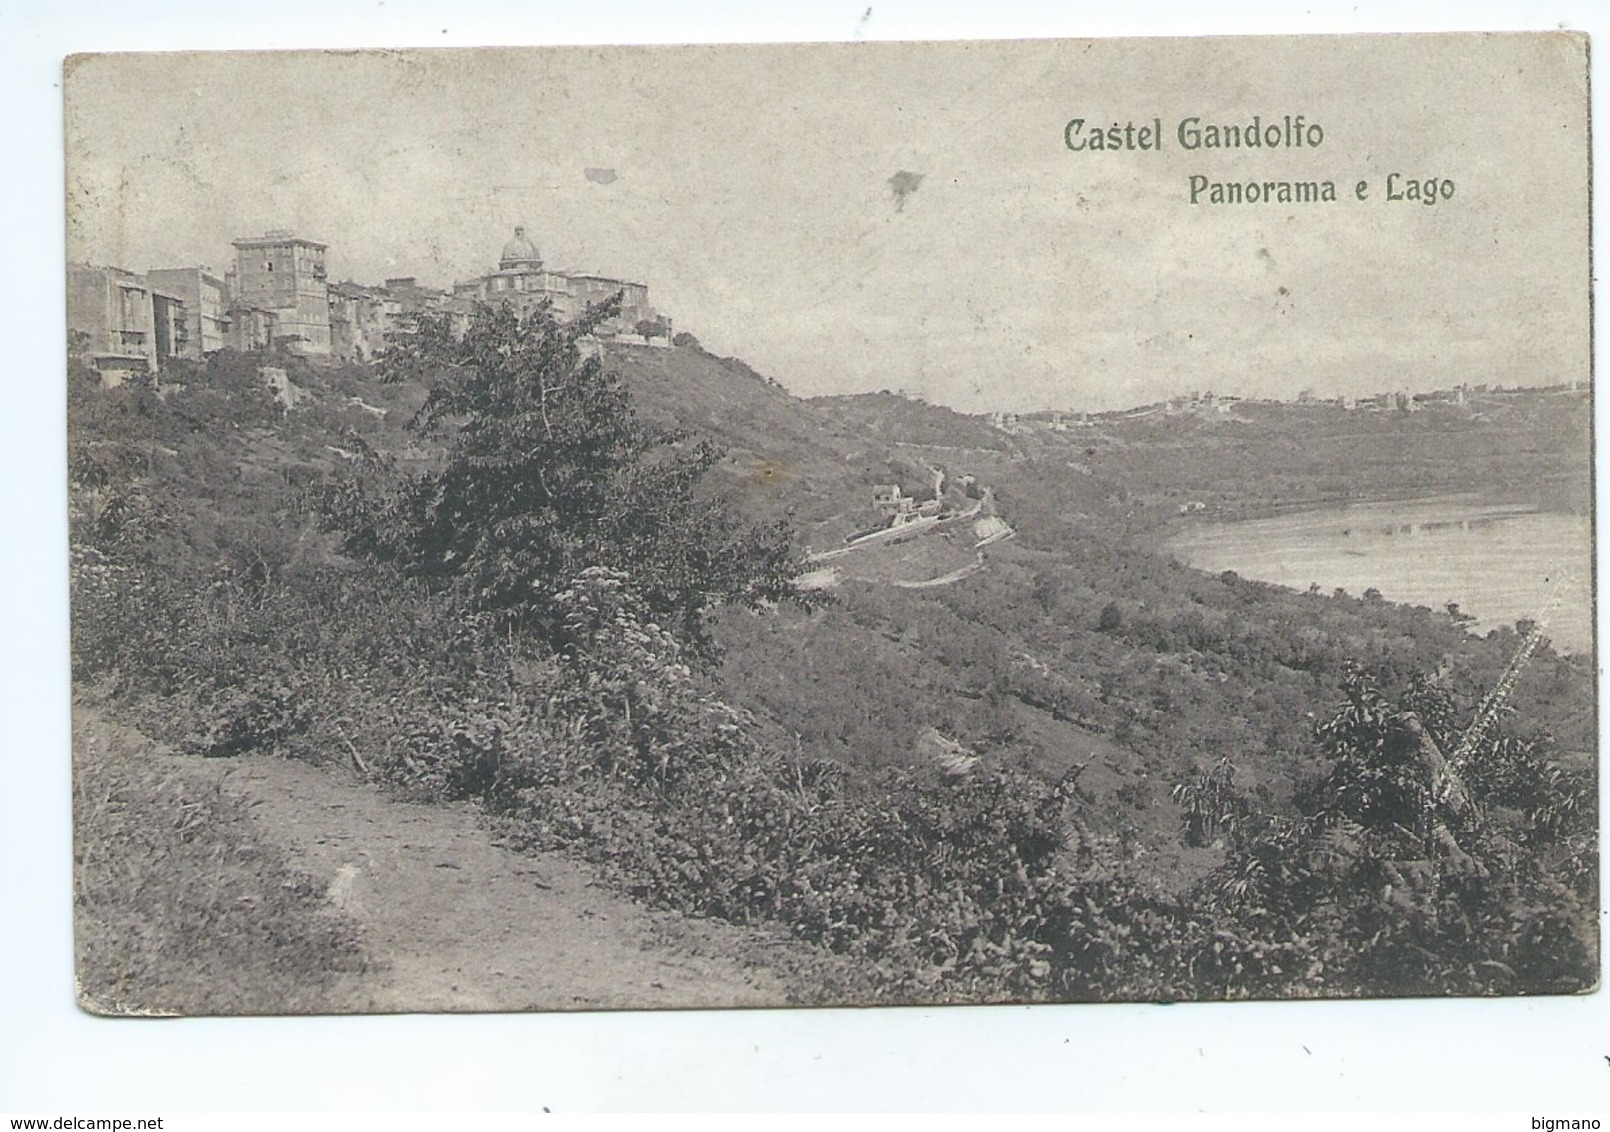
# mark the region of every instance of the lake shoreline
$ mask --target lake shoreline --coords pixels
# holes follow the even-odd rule
[[[1594,511],[1591,493],[1583,500],[1572,486],[1558,491],[1510,489],[1457,491],[1451,490],[1427,494],[1421,489],[1407,488],[1398,492],[1381,491],[1346,495],[1305,494],[1302,498],[1260,502],[1239,501],[1233,508],[1224,504],[1209,505],[1202,510],[1171,516],[1158,527],[1166,541],[1200,523],[1253,521],[1324,509],[1374,505],[1446,502],[1451,504],[1518,508],[1530,512],[1592,518]]]
[[[1592,526],[1589,516],[1543,509],[1522,500],[1494,498],[1496,493],[1449,493],[1445,494],[1294,508],[1249,518],[1200,517],[1172,523],[1157,544],[1159,550],[1194,568],[1215,574],[1226,572],[1300,591],[1317,586],[1325,592],[1377,593],[1390,602],[1436,609],[1450,606],[1475,619],[1467,627],[1478,635],[1525,620],[1552,619],[1558,652],[1591,653],[1594,644]]]

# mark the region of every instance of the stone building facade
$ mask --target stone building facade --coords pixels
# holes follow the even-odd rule
[[[250,351],[281,349],[308,356],[371,362],[414,314],[447,314],[462,330],[476,304],[512,305],[525,313],[546,305],[561,322],[574,320],[593,304],[621,295],[621,311],[594,331],[594,338],[668,347],[672,324],[650,305],[647,285],[600,274],[549,270],[523,228],[516,228],[493,272],[455,284],[450,292],[420,285],[415,277],[388,277],[382,286],[327,281],[325,244],[282,229],[232,241],[235,263],[222,280],[204,267],[164,268],[141,275],[118,268],[78,264],[69,266],[68,323],[90,365],[102,373],[155,372],[171,357],[201,358],[219,349]]]
[[[67,298],[70,347],[92,367],[104,375],[155,372],[156,366],[154,312],[148,280],[125,269],[84,264],[69,264],[67,274]]]
[[[236,252],[235,267],[228,280],[230,294],[237,305],[264,309],[274,313],[274,344],[295,353],[328,356],[331,352],[329,287],[326,279],[325,244],[295,236],[290,230],[278,229],[259,237],[237,239],[231,243]]]
[[[157,374],[170,359],[183,355],[187,342],[183,297],[155,286],[148,276],[116,267],[72,263],[68,267],[67,320],[70,348],[87,364],[109,381],[120,381],[133,374]]]
[[[193,359],[199,359],[225,346],[228,327],[228,298],[224,281],[203,266],[152,270],[146,274],[154,288],[177,297],[183,304],[183,342],[178,354]]]
[[[269,350],[275,341],[276,325],[276,313],[268,309],[238,302],[231,302],[227,312],[225,339],[226,348],[244,352]]]
[[[646,284],[592,273],[558,271],[548,268],[523,227],[515,227],[513,237],[504,245],[496,271],[454,285],[453,296],[462,303],[480,302],[495,306],[508,304],[526,313],[547,302],[558,319],[568,322],[582,315],[589,305],[609,299],[619,292],[623,298],[620,313],[598,329],[601,337],[642,336],[669,342],[672,325],[650,305]]]
[[[336,357],[359,362],[372,361],[389,343],[390,337],[405,326],[408,316],[418,314],[449,314],[457,317],[467,314],[467,304],[457,303],[447,292],[420,285],[415,277],[391,277],[381,287],[350,282],[333,283],[329,289],[331,352]]]
[[[385,307],[385,294],[383,289],[351,282],[343,282],[330,285],[328,293],[331,354],[342,359],[363,362],[371,360],[384,348],[389,322]]]

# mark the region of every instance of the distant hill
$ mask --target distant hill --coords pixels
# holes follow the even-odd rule
[[[858,775],[932,759],[935,749],[1052,778],[1077,774],[1084,853],[1147,860],[1159,886],[1181,888],[1214,862],[1213,848],[1185,848],[1170,789],[1223,757],[1234,761],[1240,782],[1273,809],[1289,811],[1318,765],[1312,726],[1339,703],[1346,665],[1361,662],[1398,680],[1441,669],[1468,698],[1488,691],[1519,644],[1513,630],[1477,640],[1448,614],[1355,597],[1296,592],[1187,569],[1157,549],[1184,504],[1223,518],[1291,505],[1468,488],[1547,495],[1565,507],[1589,500],[1586,396],[1570,392],[1484,395],[1409,412],[1351,411],[1332,405],[1239,405],[1076,420],[1046,416],[990,420],[887,393],[801,400],[743,363],[687,346],[670,349],[607,346],[644,421],[719,443],[728,456],[707,482],[755,520],[786,519],[810,552],[843,550],[846,538],[890,520],[873,502],[877,486],[932,503],[937,478],[948,517],[976,504],[987,528],[966,517],[814,566],[833,601],[823,609],[723,610],[716,619],[725,696],[753,712],[774,741],[838,761]],[[125,462],[147,481],[162,512],[183,518],[153,536],[186,544],[173,554],[206,563],[246,543],[268,573],[300,558],[329,559],[334,544],[313,534],[300,493],[375,450],[409,464],[434,460],[433,442],[406,429],[424,394],[418,386],[380,383],[368,369],[276,362],[303,397],[288,410],[266,393],[260,358],[219,358],[150,412],[121,420],[115,442],[94,439],[107,398],[75,385],[75,467]],[[1511,700],[1519,726],[1556,735],[1564,750],[1594,750],[1591,659],[1545,655],[1523,672]]]
[[[728,460],[716,481],[736,493],[756,516],[786,518],[798,528],[802,543],[819,550],[841,545],[844,537],[878,520],[870,501],[874,485],[897,483],[909,494],[929,493],[936,462],[958,477],[1008,454],[985,421],[884,393],[848,398],[799,399],[737,359],[716,357],[696,348],[655,349],[620,345],[609,350],[608,361],[622,372],[643,420],[664,427],[677,427],[716,441],[727,449]],[[937,451],[932,445],[985,444],[980,453]]]
[[[985,550],[981,567],[929,588],[904,588],[901,580],[967,565],[974,552],[964,530],[906,544],[837,572],[833,605],[820,611],[729,612],[719,620],[728,694],[776,726],[780,739],[864,770],[922,760],[935,735],[975,757],[1053,777],[1078,773],[1089,844],[1116,855],[1150,854],[1165,887],[1189,884],[1213,854],[1181,847],[1171,787],[1220,757],[1232,758],[1246,783],[1277,806],[1289,806],[1315,756],[1310,722],[1335,706],[1345,665],[1358,659],[1406,673],[1451,665],[1480,689],[1503,667],[1515,639],[1474,640],[1446,615],[1351,597],[1298,593],[1188,570],[1155,549],[1182,505],[1195,501],[1219,515],[1252,514],[1276,506],[1434,492],[1484,476],[1499,490],[1538,490],[1578,498],[1586,462],[1584,397],[1506,394],[1466,405],[1431,403],[1418,412],[1350,411],[1335,405],[1259,404],[1079,420],[1053,417],[990,420],[888,393],[799,400],[743,363],[691,349],[614,348],[608,359],[624,373],[644,418],[715,439],[730,450],[721,483],[755,516],[788,518],[811,550],[831,549],[878,517],[869,505],[874,484],[927,494],[935,471],[976,478],[1016,537]],[[1590,713],[1537,670],[1522,679],[1523,717],[1553,720],[1587,746]]]
[[[734,493],[755,517],[787,519],[808,533],[864,506],[870,515],[869,487],[878,477],[858,463],[865,448],[846,441],[813,408],[737,360],[718,358],[694,347],[656,349],[617,345],[609,350],[606,360],[623,373],[641,419],[656,426],[682,429],[722,444],[729,459],[712,478],[713,483]]]

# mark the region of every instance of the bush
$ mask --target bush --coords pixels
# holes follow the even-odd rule
[[[1444,653],[1496,673],[1515,636],[1471,642],[1447,619],[1375,603],[1285,597],[1258,583],[1193,577],[1149,554],[1090,538],[1026,593],[1023,561],[924,595],[847,588],[831,616],[793,618],[733,665],[788,675],[743,702],[712,679],[706,617],[718,603],[761,608],[792,593],[798,563],[785,528],[749,526],[704,493],[715,449],[639,426],[618,380],[577,348],[581,325],[483,310],[462,338],[427,319],[386,364],[390,377],[431,383],[414,435],[405,442],[345,402],[287,416],[265,397],[251,359],[223,357],[164,398],[145,386],[103,391],[81,373],[70,384],[75,678],[109,688],[144,726],[186,750],[217,756],[263,746],[312,760],[341,759],[416,796],[479,800],[521,841],[586,853],[642,899],[693,913],[786,924],[798,937],[860,959],[888,1000],[1082,999],[1577,990],[1592,976],[1597,824],[1591,767],[1557,760],[1537,705],[1566,704],[1590,736],[1581,665],[1521,691],[1534,722],[1497,726],[1466,761],[1455,755],[1477,705],[1410,676]],[[1063,843],[1086,821],[1074,788],[999,769],[1033,740],[1022,705],[1128,743],[1143,766],[1233,751],[1249,795],[1223,758],[1175,790],[1190,843],[1224,846],[1225,865],[1185,901],[1143,890],[1127,863]],[[986,756],[964,775],[899,764],[905,734],[940,725]],[[1314,730],[1303,719],[1339,693],[1345,656],[1374,657],[1381,678],[1346,682],[1346,702]],[[310,529],[303,490],[310,483],[347,554]],[[1287,806],[1268,787],[1303,766],[1314,770]],[[367,392],[396,410],[420,387]],[[813,653],[808,682],[787,666]],[[348,470],[325,485],[334,450]],[[1137,779],[1119,800],[1147,801]]]
[[[721,702],[681,658],[677,640],[649,620],[649,608],[621,575],[595,567],[559,594],[568,643],[556,662],[473,722],[448,712],[452,730],[474,737],[454,748],[463,764],[484,768],[487,802],[518,843],[581,850],[611,872],[624,889],[656,904],[740,922],[779,921],[801,938],[867,962],[884,996],[899,999],[1102,996],[1099,980],[1156,943],[1129,925],[1132,890],[1108,901],[1065,886],[1056,870],[1063,853],[1072,783],[1058,786],[1007,772],[976,770],[956,778],[928,768],[887,770],[869,781],[854,780],[840,765],[778,752],[757,739],[757,721]],[[1084,940],[1064,955],[1075,926],[1094,923],[1108,932],[1106,945]]]
[[[640,425],[618,376],[580,348],[579,340],[618,308],[618,300],[593,309],[574,324],[561,324],[544,309],[525,316],[509,308],[480,308],[461,337],[446,320],[423,317],[382,360],[382,372],[393,380],[424,379],[431,389],[415,421],[422,433],[443,437],[446,452],[438,468],[407,476],[378,460],[325,495],[327,520],[354,556],[396,567],[408,576],[443,580],[456,587],[468,607],[503,613],[520,629],[554,642],[562,637],[556,587],[593,565],[628,573],[660,622],[692,648],[708,648],[704,612],[714,602],[754,605],[786,599],[813,601],[792,586],[802,567],[785,524],[749,525],[698,488],[723,454],[711,445]]]
[[[351,925],[327,910],[322,889],[256,840],[244,805],[190,779],[181,764],[100,718],[94,709],[77,708],[74,721],[75,925],[80,1000],[88,1010],[110,1013],[244,1014],[327,1009],[322,996],[339,975],[363,970],[363,959]]]
[[[1558,993],[1582,991],[1595,982],[1596,952],[1592,921],[1597,872],[1580,869],[1595,838],[1580,816],[1592,808],[1589,782],[1547,769],[1536,747],[1506,736],[1473,737],[1469,716],[1438,683],[1416,677],[1390,699],[1373,679],[1354,669],[1346,703],[1316,729],[1330,764],[1305,813],[1294,820],[1259,813],[1222,777],[1217,783],[1217,810],[1236,815],[1226,862],[1198,896],[1222,918],[1213,971],[1234,993],[1356,995]],[[1198,821],[1197,807],[1186,806],[1187,823]]]

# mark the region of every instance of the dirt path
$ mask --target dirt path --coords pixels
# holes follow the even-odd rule
[[[390,800],[375,789],[320,768],[260,755],[225,760],[187,760],[196,775],[216,778],[225,793],[247,802],[264,839],[280,847],[297,868],[325,887],[330,903],[358,924],[373,967],[363,976],[345,976],[329,994],[328,1011],[417,1012],[776,1006],[790,1001],[783,977],[734,958],[767,946],[739,927],[654,914],[602,887],[581,864],[556,855],[528,856],[497,847],[471,807],[412,805]]]

